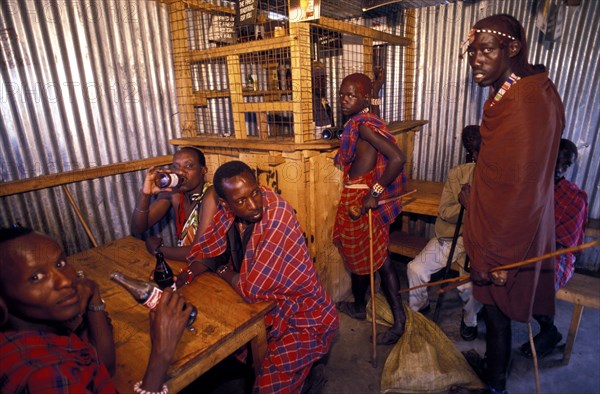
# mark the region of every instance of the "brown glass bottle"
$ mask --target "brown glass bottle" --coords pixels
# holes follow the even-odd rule
[[[158,172],[156,173],[154,182],[157,187],[161,188],[175,188],[180,186],[184,182],[185,178],[175,173]]]
[[[156,264],[153,276],[154,280],[161,290],[163,290],[167,287],[173,287],[175,291],[175,288],[173,278],[173,273],[171,268],[166,261],[163,254],[159,250],[156,253]]]
[[[153,310],[158,304],[163,292],[156,286],[149,282],[131,278],[125,275],[121,272],[116,270],[111,272],[110,279],[118,283],[130,293],[137,302]],[[191,310],[187,324],[187,328],[191,328],[197,317],[197,308],[191,304]]]

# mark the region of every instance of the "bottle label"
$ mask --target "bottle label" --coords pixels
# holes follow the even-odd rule
[[[152,293],[143,305],[149,308],[150,309],[154,309],[158,304],[162,294],[162,292],[159,288],[155,287],[153,287],[153,289]]]
[[[169,176],[169,181],[167,185],[167,187],[175,187],[178,185],[179,181],[179,177],[178,175],[174,173],[170,173]]]

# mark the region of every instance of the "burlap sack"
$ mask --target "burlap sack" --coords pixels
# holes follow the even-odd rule
[[[473,371],[458,349],[436,324],[417,312],[412,311],[405,303],[406,323],[405,332],[388,356],[382,373],[381,388],[381,393],[427,393],[446,392],[453,386],[465,387],[471,389],[484,389],[485,386]],[[383,295],[376,294],[375,300],[376,310],[376,321],[389,326],[393,321],[393,315]],[[369,303],[367,307],[369,321],[371,308]]]

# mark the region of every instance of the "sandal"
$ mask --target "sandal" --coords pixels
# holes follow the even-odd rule
[[[335,304],[338,311],[348,315],[354,319],[361,320],[366,320],[366,309],[361,311],[356,309],[355,303],[348,302],[342,301]]]
[[[535,336],[533,340],[537,355],[538,358],[542,358],[550,354],[554,349],[558,343],[562,340],[562,336],[555,326],[552,329],[546,332],[540,332]],[[524,342],[520,347],[520,351],[525,357],[529,358],[533,357],[531,349],[529,342]]]

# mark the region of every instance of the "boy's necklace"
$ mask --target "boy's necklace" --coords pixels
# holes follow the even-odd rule
[[[493,101],[490,105],[490,107],[495,105],[495,104],[501,100],[504,95],[512,86],[514,84],[519,80],[522,79],[513,73],[511,73],[511,74],[498,91],[494,97]]]

